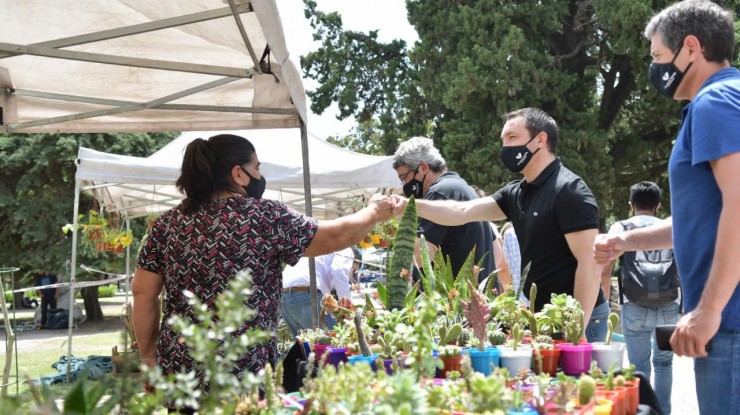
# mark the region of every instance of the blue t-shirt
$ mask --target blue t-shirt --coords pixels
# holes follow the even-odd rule
[[[673,235],[674,251],[683,288],[686,312],[693,310],[699,302],[713,262],[720,214],[722,210],[722,195],[713,175],[709,162],[740,151],[740,73],[737,68],[728,68],[719,71],[708,79],[694,98],[683,110],[683,121],[670,158],[668,167],[671,191],[671,207],[673,219]],[[721,328],[733,330],[740,329],[740,289],[736,287],[731,299],[723,311]]]

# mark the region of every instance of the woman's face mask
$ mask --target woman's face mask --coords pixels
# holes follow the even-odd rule
[[[262,197],[266,187],[266,180],[263,175],[258,179],[254,178],[247,170],[240,166],[242,170],[250,179],[249,185],[243,186],[248,196],[258,199]]]

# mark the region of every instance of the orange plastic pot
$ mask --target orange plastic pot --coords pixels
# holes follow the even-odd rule
[[[533,356],[535,374],[546,373],[554,377],[556,374],[559,364],[560,350],[556,348],[552,349],[539,349],[535,348]]]
[[[635,380],[625,382],[624,386],[627,392],[627,415],[634,415],[637,413],[637,409],[639,405],[639,391],[640,379],[635,377]]]
[[[461,363],[462,355],[447,357],[440,357],[444,365],[444,366],[440,371],[440,377],[446,380],[448,372],[456,371],[462,373],[461,367]]]

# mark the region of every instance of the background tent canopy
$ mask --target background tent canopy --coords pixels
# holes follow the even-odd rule
[[[305,95],[297,65],[291,62],[285,43],[282,24],[274,0],[169,0],[165,2],[150,0],[58,0],[52,1],[0,0],[0,132],[78,132],[179,131],[226,129],[297,128],[301,119],[306,120]]]
[[[141,216],[162,211],[177,205],[183,196],[173,186],[179,175],[185,147],[196,138],[207,138],[222,132],[186,132],[148,158],[114,155],[80,147],[78,157],[77,178],[90,188],[106,210],[120,212],[130,217]],[[327,218],[347,214],[364,205],[368,197],[374,193],[388,193],[390,189],[399,187],[399,180],[392,166],[392,156],[373,156],[352,152],[327,143],[322,140],[309,136],[309,161],[311,176],[313,216]],[[247,137],[254,145],[261,163],[260,169],[267,181],[266,198],[279,200],[302,212],[304,207],[303,172],[300,139],[292,131],[280,130],[261,130],[257,131],[222,131]]]

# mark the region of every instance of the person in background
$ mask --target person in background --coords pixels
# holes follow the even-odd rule
[[[523,291],[523,287],[519,287],[523,282],[521,279],[522,264],[521,263],[521,253],[516,233],[511,222],[507,221],[503,226],[501,231],[503,243],[503,247],[502,247],[505,266],[510,276],[512,286],[515,292],[522,290],[520,298],[528,306],[529,302]]]
[[[284,320],[288,326],[294,338],[300,330],[314,328],[312,316],[309,286],[310,281],[309,268],[309,261],[308,257],[302,257],[295,266],[288,266],[283,270],[282,297],[280,308]],[[350,247],[337,252],[316,257],[315,262],[315,267],[318,301],[318,313],[322,310],[321,299],[326,295],[331,295],[332,289],[336,291],[337,296],[340,301],[344,299],[351,300],[350,278],[359,267],[359,263],[355,261],[355,255]],[[332,329],[337,322],[330,314],[323,317],[327,329]]]
[[[672,369],[673,352],[659,350],[653,338],[656,326],[676,324],[680,317],[680,297],[679,292],[680,282],[673,259],[672,250],[660,250],[658,251],[639,251],[637,255],[622,254],[619,278],[622,330],[630,362],[649,379],[651,375],[651,353],[655,374],[653,385],[655,392],[664,415],[670,415],[671,409]],[[661,190],[654,182],[643,181],[631,186],[629,203],[633,216],[627,220],[615,222],[609,229],[609,234],[618,234],[631,229],[654,225],[662,221],[656,215],[661,203]],[[610,261],[602,270],[602,286],[608,299],[611,286],[611,277],[615,261]]]
[[[522,264],[532,263],[523,293],[527,295],[532,283],[537,283],[538,289],[535,308],[538,312],[550,299],[552,293],[573,295],[582,305],[586,338],[591,342],[605,340],[609,307],[600,289],[600,267],[596,265],[592,251],[599,225],[598,206],[590,190],[582,179],[563,166],[556,154],[558,142],[558,128],[553,118],[538,108],[525,108],[506,114],[501,138],[503,143],[501,154],[502,163],[513,172],[521,172],[524,178],[509,183],[490,197],[466,201],[446,200],[422,200],[417,202],[418,215],[429,221],[444,226],[456,226],[471,222],[508,220],[512,222],[521,247]],[[407,199],[394,195],[395,214],[401,214],[407,203]]]
[[[195,372],[196,379],[202,377],[188,352],[188,345],[169,323],[170,317],[176,314],[186,318],[195,318],[184,291],[194,293],[205,306],[214,310],[216,297],[229,287],[230,282],[239,271],[250,270],[253,281],[252,292],[243,305],[255,311],[255,315],[232,332],[235,338],[253,328],[275,333],[277,329],[282,291],[282,269],[284,264],[295,265],[302,256],[319,256],[352,246],[368,234],[377,222],[388,219],[392,213],[392,205],[385,196],[376,195],[371,198],[367,207],[351,215],[321,222],[301,214],[279,202],[261,198],[266,186],[266,179],[260,171],[260,161],[253,145],[245,138],[230,134],[221,134],[206,139],[196,139],[187,146],[176,186],[186,196],[180,205],[166,212],[156,220],[146,242],[139,253],[132,289],[134,298],[133,323],[142,362],[150,366],[158,365],[166,376],[181,372]],[[256,373],[268,363],[274,363],[278,356],[275,339],[245,351],[233,371],[238,377],[245,371]],[[179,408],[181,413],[193,413],[196,408]],[[168,411],[175,411],[174,402],[169,402]],[[164,293],[161,309],[159,297]]]
[[[57,299],[59,295],[59,287],[53,287],[51,288],[43,288],[36,290],[37,293],[40,299],[40,307],[41,319],[39,328],[42,329],[46,328],[48,309],[57,309]],[[48,273],[44,271],[40,271],[36,277],[35,282],[35,287],[41,287],[58,283],[57,275]]]
[[[736,45],[735,14],[712,2],[691,0],[675,3],[655,15],[646,26],[645,37],[649,39],[652,62],[649,69],[650,81],[660,94],[675,100],[690,100],[682,112],[682,121],[668,164],[672,217],[655,225],[618,234],[599,235],[594,246],[594,255],[599,262],[606,263],[629,251],[673,248],[682,284],[684,311],[669,342],[677,355],[693,357],[697,398],[701,414],[740,413],[740,231],[740,187],[736,184],[740,173],[740,70],[731,66]]]
[[[446,162],[430,138],[420,137],[413,137],[402,143],[394,155],[393,165],[403,186],[403,192],[408,197],[415,196],[416,200],[446,200],[465,201],[479,199],[474,190],[457,173],[448,171]],[[435,255],[436,250],[440,249],[444,257],[449,257],[452,267],[453,275],[457,275],[471,251],[475,250],[475,260],[476,264],[483,260],[479,277],[480,282],[495,270],[494,237],[490,224],[485,221],[478,221],[470,223],[463,223],[453,226],[442,224],[420,217],[418,223],[418,236],[425,235],[431,258]],[[416,264],[421,264],[420,247],[420,239],[416,240]]]

